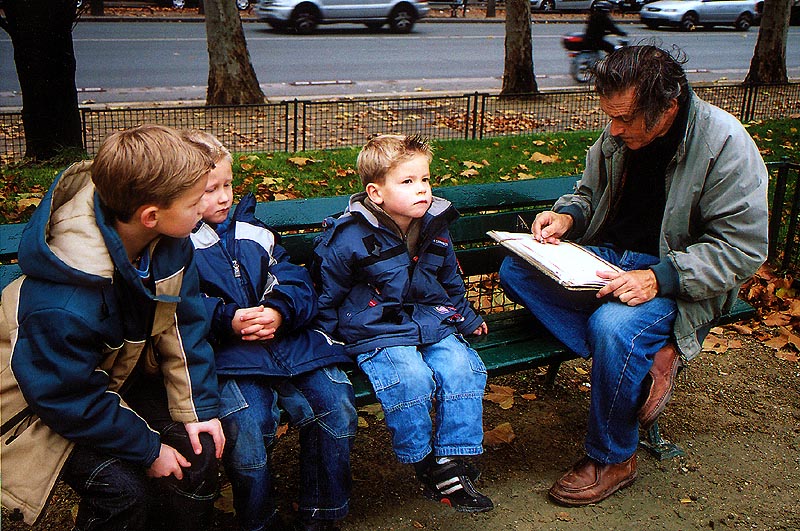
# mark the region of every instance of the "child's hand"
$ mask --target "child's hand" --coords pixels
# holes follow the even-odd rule
[[[172,475],[178,480],[183,479],[182,467],[188,468],[192,464],[186,459],[174,448],[165,444],[161,444],[160,447],[159,455],[146,471],[147,476],[153,478],[166,477]]]
[[[472,335],[479,336],[488,334],[488,327],[486,323],[482,322],[480,326],[474,331],[473,331]]]
[[[282,323],[282,316],[276,309],[261,306],[257,307],[241,309],[236,311],[232,325],[235,332],[245,340],[251,341],[256,340],[268,340],[273,338],[276,332]]]

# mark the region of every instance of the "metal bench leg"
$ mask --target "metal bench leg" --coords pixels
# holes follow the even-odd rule
[[[545,386],[548,388],[552,388],[554,386],[555,382],[561,363],[562,362],[555,362],[548,365],[545,382]]]
[[[660,460],[670,459],[676,457],[684,456],[685,452],[677,445],[661,437],[657,420],[648,431],[646,439],[641,439],[639,444],[653,454]]]

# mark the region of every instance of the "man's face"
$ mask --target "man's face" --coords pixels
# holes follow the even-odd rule
[[[678,106],[677,101],[673,99],[671,105],[659,118],[652,128],[648,129],[646,125],[644,114],[636,111],[635,89],[631,87],[616,93],[606,96],[600,96],[600,108],[611,118],[611,127],[610,131],[613,136],[618,137],[632,150],[637,150],[649,144],[655,139],[667,133],[677,113]]]

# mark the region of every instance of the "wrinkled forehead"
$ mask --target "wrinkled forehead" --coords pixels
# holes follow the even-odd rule
[[[608,95],[600,95],[599,100],[601,109],[611,118],[630,118],[637,113],[637,106],[635,90],[632,86],[628,88]]]

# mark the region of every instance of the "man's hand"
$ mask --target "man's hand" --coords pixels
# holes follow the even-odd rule
[[[537,214],[531,227],[531,232],[536,240],[545,243],[559,243],[561,237],[572,227],[574,220],[571,215],[557,213],[553,211],[547,211]]]
[[[202,452],[202,446],[199,439],[199,433],[207,433],[212,436],[215,446],[215,452],[218,459],[222,457],[225,441],[225,437],[219,420],[215,418],[210,420],[202,422],[186,423],[184,425],[194,452],[198,455]]]
[[[653,299],[657,296],[658,290],[658,283],[653,271],[649,269],[645,270],[636,270],[620,273],[613,271],[598,271],[597,275],[603,278],[612,280],[597,292],[597,297],[601,298],[609,294],[611,294],[620,301],[630,306],[636,306]]]
[[[166,477],[173,474],[177,480],[183,479],[182,467],[189,468],[192,464],[174,448],[165,444],[161,444],[160,447],[159,455],[146,471],[147,477],[155,478]]]

